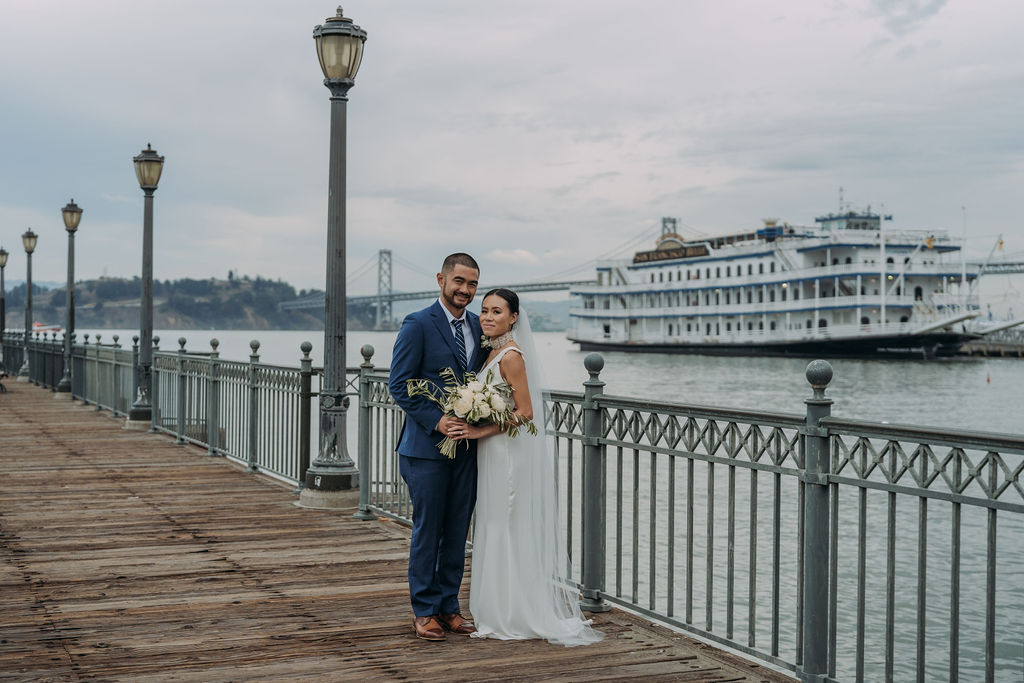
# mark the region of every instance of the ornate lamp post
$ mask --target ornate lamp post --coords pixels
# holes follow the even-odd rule
[[[338,7],[337,14],[314,28],[313,35],[325,85],[331,92],[331,130],[330,134],[325,327],[323,383],[320,398],[320,442],[318,455],[307,472],[300,502],[313,507],[333,507],[338,504],[333,493],[358,486],[358,472],[347,450],[345,384],[346,360],[346,222],[346,135],[347,93],[353,85],[361,60],[367,33],[343,15],[342,7]]]
[[[5,334],[6,308],[5,285],[4,273],[9,254],[6,250],[0,247],[0,360],[6,361],[3,358],[3,342]]]
[[[151,390],[153,319],[152,274],[153,226],[153,197],[162,172],[164,157],[159,155],[147,143],[147,148],[133,158],[137,177],[141,188],[145,193],[140,316],[140,335],[139,362],[135,370],[136,390],[136,398],[129,411],[128,422],[147,423],[151,420]]]
[[[24,356],[23,363],[18,373],[19,381],[28,381],[30,372],[29,351],[29,343],[33,326],[32,317],[32,279],[31,258],[37,244],[38,236],[30,228],[22,236],[23,245],[27,255],[25,325],[23,346],[24,350]]]
[[[68,236],[67,277],[66,292],[66,309],[63,352],[64,361],[63,375],[56,388],[57,392],[67,393],[71,391],[71,346],[75,320],[74,301],[74,237],[81,219],[82,210],[72,199],[62,210],[62,215]]]

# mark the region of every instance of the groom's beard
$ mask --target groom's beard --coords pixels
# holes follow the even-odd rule
[[[441,299],[448,305],[449,309],[455,309],[461,311],[468,307],[473,299],[473,294],[459,291],[459,287],[453,283],[450,284],[446,282],[446,287],[441,290]]]

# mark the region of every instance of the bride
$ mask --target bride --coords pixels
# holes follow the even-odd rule
[[[449,433],[454,439],[461,430],[465,439],[478,439],[478,461],[477,500],[469,607],[478,629],[472,636],[502,639],[544,639],[567,646],[584,645],[600,641],[603,634],[594,630],[579,609],[576,587],[567,575],[568,561],[560,526],[556,484],[555,460],[546,445],[543,426],[543,406],[536,351],[525,310],[520,312],[518,296],[508,289],[494,289],[484,296],[479,320],[491,351],[477,378],[495,384],[503,381],[511,385],[515,412],[526,419],[536,418],[540,433],[534,436],[522,428],[514,439],[500,432],[499,425],[455,425]]]

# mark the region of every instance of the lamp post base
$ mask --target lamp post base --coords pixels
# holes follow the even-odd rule
[[[319,467],[315,465],[307,471],[303,487],[299,497],[299,504],[304,507],[327,509],[336,509],[352,507],[358,505],[358,497],[353,495],[353,491],[357,491],[359,483],[359,474],[355,467]]]
[[[152,418],[151,407],[147,406],[142,407],[134,406],[129,410],[124,429],[143,431],[152,429]]]

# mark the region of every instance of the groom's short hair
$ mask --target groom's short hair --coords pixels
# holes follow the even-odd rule
[[[448,273],[455,269],[455,265],[460,265],[474,269],[479,273],[480,269],[475,259],[468,254],[459,252],[451,254],[444,259],[441,271],[443,273]]]

